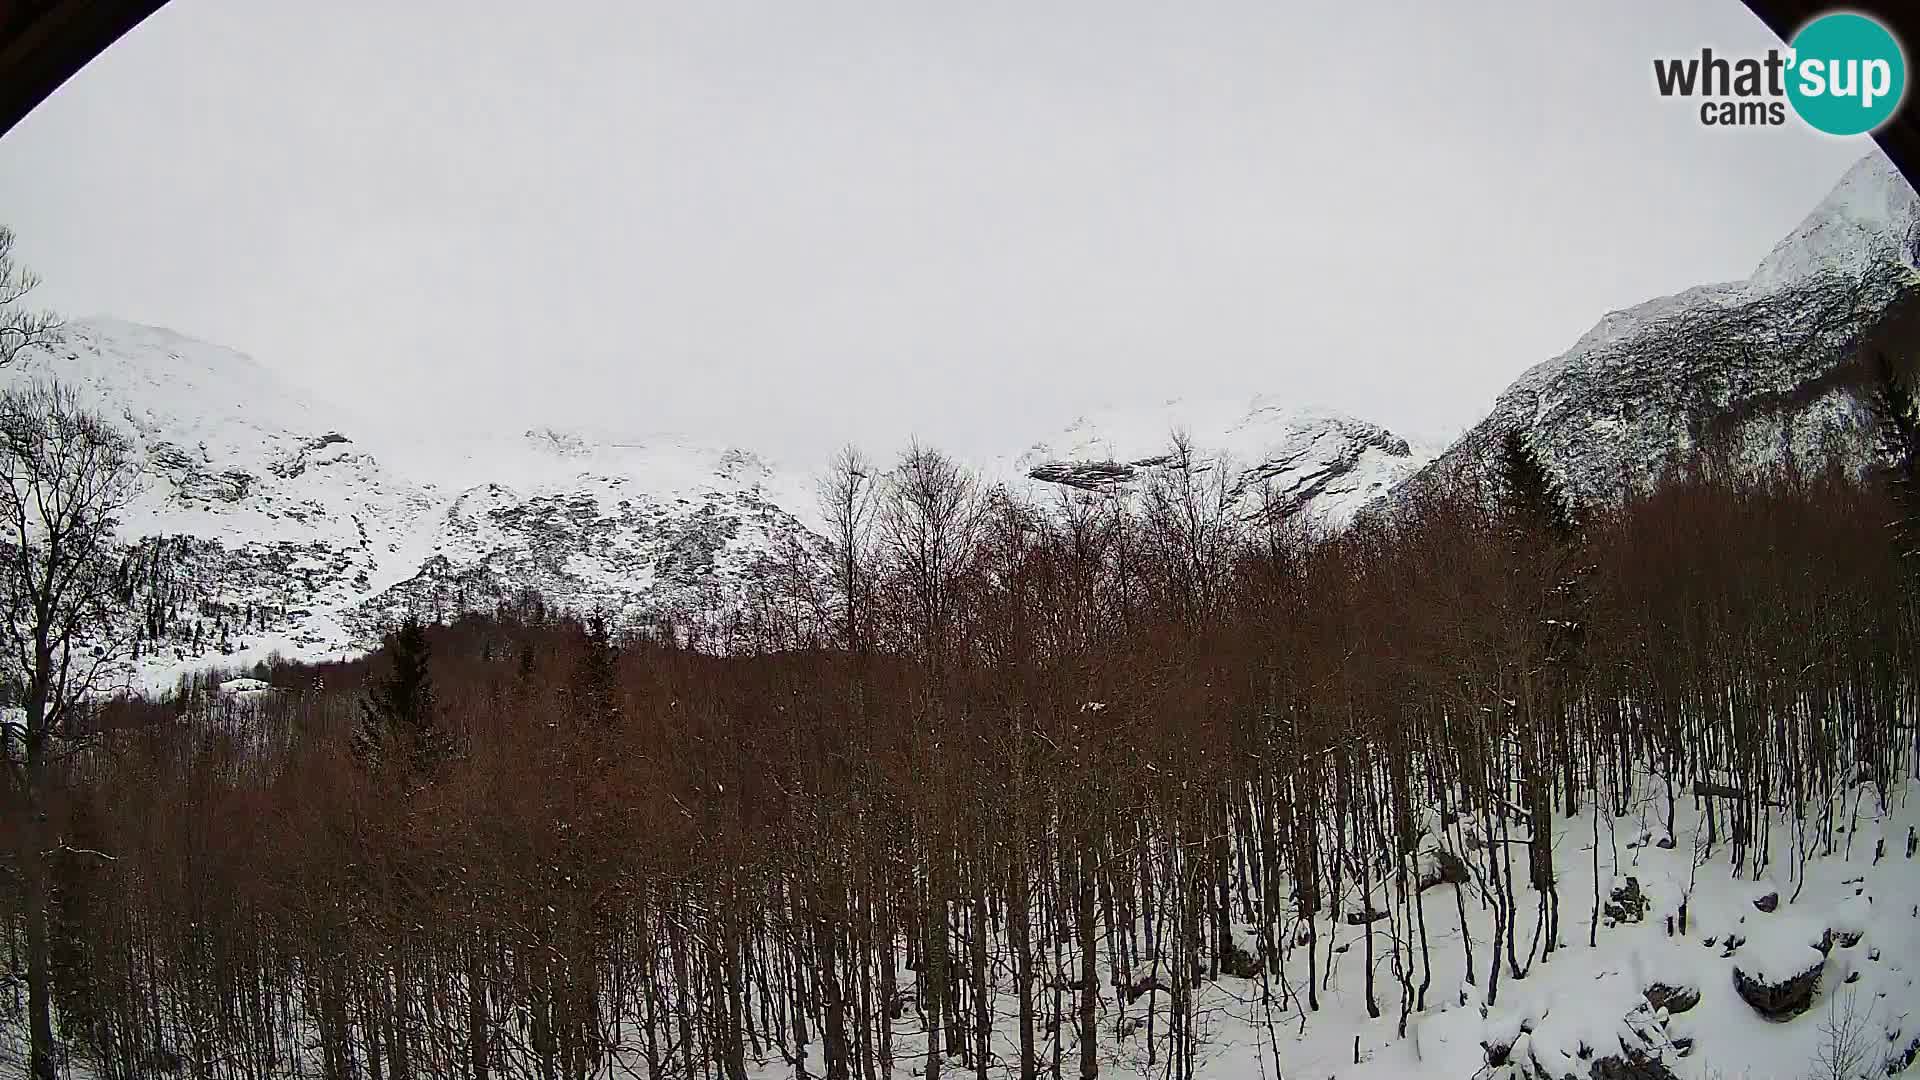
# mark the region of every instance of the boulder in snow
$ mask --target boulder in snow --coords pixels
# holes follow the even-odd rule
[[[1592,1062],[1589,1073],[1590,1080],[1678,1080],[1677,1076],[1661,1057],[1654,1056],[1624,1055],[1597,1058]]]
[[[1664,1009],[1669,1015],[1683,1014],[1696,1006],[1702,998],[1699,987],[1688,985],[1676,985],[1660,982],[1653,982],[1645,989],[1645,995],[1650,1007],[1656,1011]]]
[[[1421,853],[1419,861],[1417,887],[1420,892],[1440,884],[1465,884],[1471,881],[1470,870],[1461,858],[1451,852],[1441,848],[1431,848]]]
[[[1616,922],[1638,922],[1644,920],[1648,904],[1647,898],[1641,890],[1637,877],[1629,877],[1613,888],[1604,910],[1605,915]]]
[[[1818,948],[1782,937],[1757,941],[1741,951],[1733,969],[1734,987],[1741,998],[1765,1018],[1776,1020],[1788,1019],[1804,1011],[1810,1006],[1827,958]]]

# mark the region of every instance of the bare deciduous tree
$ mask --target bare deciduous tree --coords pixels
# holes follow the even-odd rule
[[[82,713],[107,687],[117,649],[106,628],[106,607],[112,598],[111,542],[117,516],[132,494],[136,472],[126,437],[79,403],[72,391],[52,383],[0,391],[0,560],[0,607],[8,655],[24,707],[21,719],[6,721],[1,742],[10,783],[21,796],[27,819],[21,831],[20,870],[25,888],[32,1076],[37,1080],[54,1080],[49,966],[47,863],[64,845],[47,827],[46,803],[57,746],[87,732]]]
[[[892,474],[890,489],[879,515],[880,539],[900,586],[908,628],[922,655],[932,662],[936,673],[951,647],[962,583],[976,540],[983,510],[977,481],[949,457],[915,443],[901,457]]]
[[[0,225],[0,367],[9,366],[21,350],[30,346],[51,344],[62,323],[52,312],[36,311],[24,307],[22,301],[41,283],[38,275],[13,261],[13,249],[16,237],[11,229]]]
[[[1871,1007],[1863,1010],[1859,1005],[1857,992],[1850,991],[1830,996],[1827,1015],[1820,1026],[1820,1042],[1808,1077],[1812,1080],[1855,1080],[1870,1073],[1872,1041],[1870,1030]]]
[[[819,505],[825,518],[832,559],[831,579],[843,605],[838,617],[844,621],[840,640],[849,651],[859,653],[865,640],[868,549],[871,545],[876,506],[874,469],[858,448],[848,445],[836,454],[818,488]]]

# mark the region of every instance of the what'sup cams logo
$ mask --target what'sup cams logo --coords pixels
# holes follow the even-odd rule
[[[1813,129],[1832,135],[1849,136],[1873,132],[1898,110],[1906,89],[1906,59],[1899,42],[1884,24],[1866,15],[1838,11],[1818,17],[1801,28],[1785,51],[1771,48],[1764,56],[1724,57],[1704,47],[1698,56],[1654,60],[1655,84],[1661,96],[1700,99],[1699,121],[1706,126],[1777,126],[1785,124],[1789,108]]]

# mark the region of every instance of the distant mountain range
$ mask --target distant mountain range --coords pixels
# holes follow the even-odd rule
[[[273,652],[313,656],[345,651],[377,641],[378,629],[408,609],[443,617],[535,591],[557,606],[608,610],[630,619],[693,619],[771,558],[819,552],[810,481],[777,473],[749,450],[692,446],[670,440],[624,442],[538,428],[516,436],[448,443],[369,438],[238,353],[159,329],[104,319],[70,325],[59,349],[24,354],[0,381],[57,377],[131,432],[145,480],[119,531],[134,547],[141,593],[130,616],[145,638],[142,680],[152,686],[210,660],[250,663]]]
[[[130,431],[144,468],[144,484],[121,529],[142,586],[128,617],[143,637],[140,681],[153,687],[206,662],[249,663],[273,651],[310,656],[358,650],[405,609],[445,617],[533,591],[559,607],[608,610],[628,624],[653,620],[699,623],[772,565],[804,566],[822,554],[812,476],[779,468],[746,449],[546,430],[444,443],[378,437],[296,392],[251,358],[165,330],[99,318],[71,325],[58,349],[24,352],[0,382],[57,376]],[[1893,340],[1920,342],[1920,200],[1878,152],[1861,161],[1744,282],[1703,286],[1608,315],[1566,352],[1527,371],[1496,399],[1488,416],[1448,447],[1418,445],[1366,420],[1260,397],[1238,402],[1172,401],[1149,409],[1094,412],[980,470],[989,478],[1043,497],[1051,489],[1125,489],[1169,462],[1170,436],[1186,433],[1198,468],[1231,470],[1236,494],[1334,529],[1450,474],[1485,470],[1504,431],[1521,428],[1576,499],[1606,499],[1651,482],[1695,449],[1716,446],[1742,468],[1782,459],[1866,461],[1862,347]]]

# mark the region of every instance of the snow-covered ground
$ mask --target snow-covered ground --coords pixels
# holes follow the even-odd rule
[[[1800,835],[1782,815],[1773,822],[1770,869],[1756,878],[1730,875],[1727,843],[1706,849],[1703,819],[1683,795],[1670,847],[1666,842],[1664,795],[1649,794],[1620,818],[1585,813],[1555,824],[1562,926],[1559,948],[1518,979],[1503,964],[1496,1001],[1488,1003],[1491,915],[1475,884],[1436,884],[1421,892],[1434,977],[1423,1009],[1412,1009],[1404,1038],[1397,1031],[1402,999],[1388,928],[1408,926],[1406,910],[1372,924],[1379,1019],[1368,1018],[1363,985],[1366,928],[1323,918],[1319,924],[1319,1011],[1307,1011],[1305,946],[1296,940],[1268,981],[1223,976],[1195,992],[1196,1076],[1224,1080],[1273,1080],[1278,1077],[1355,1080],[1660,1076],[1661,1066],[1684,1080],[1799,1080],[1809,1076],[1877,1078],[1905,1072],[1920,1046],[1920,855],[1908,854],[1920,813],[1910,781],[1883,811],[1865,786],[1836,800],[1831,855],[1811,825]],[[1129,1005],[1103,986],[1098,1012],[1100,1076],[1143,1079],[1168,1076],[1165,994],[1150,992]],[[1818,969],[1817,988],[1805,1010],[1784,1019],[1765,1019],[1736,991],[1737,972],[1776,982],[1811,969]],[[1015,1004],[1010,992],[999,997],[991,1077],[1017,1076]],[[911,1007],[895,1028],[895,1076],[920,1075],[925,1043]],[[626,1080],[647,1075],[640,1049],[605,1056],[599,1075]],[[748,1064],[756,1080],[794,1077],[794,1065],[776,1056]],[[1521,952],[1532,938],[1534,895],[1523,890],[1518,901]],[[21,1031],[0,1028],[0,1063],[21,1062]],[[1077,1075],[1078,1050],[1068,1024],[1062,1074]],[[1597,879],[1603,911],[1594,946],[1587,944]],[[241,699],[266,691],[239,679],[219,689]],[[1594,1064],[1606,1059],[1637,1060],[1640,1072],[1610,1072]],[[1645,902],[1643,916],[1632,902],[1605,914],[1615,894],[1632,897],[1634,884]],[[1460,979],[1470,937],[1477,981]],[[814,1043],[805,1074],[823,1076],[824,1063]],[[1820,1071],[1837,1056],[1854,1063],[1848,1071]],[[1392,907],[1392,892],[1376,887],[1373,905]],[[86,1080],[94,1073],[75,1060],[68,1075]],[[943,1074],[971,1075],[952,1055]],[[1042,1073],[1053,1050],[1042,1028]],[[1803,872],[1795,852],[1810,848]],[[1398,956],[1416,955],[1409,937]]]
[[[1424,1009],[1413,1010],[1404,1039],[1396,1031],[1402,1003],[1387,927],[1407,924],[1406,915],[1373,923],[1379,1020],[1368,1017],[1364,991],[1364,928],[1324,918],[1318,923],[1322,978],[1318,1012],[1307,1011],[1305,946],[1295,944],[1284,961],[1285,980],[1221,978],[1196,992],[1197,1076],[1225,1080],[1296,1078],[1359,1080],[1641,1076],[1655,1073],[1594,1073],[1594,1061],[1639,1053],[1686,1080],[1793,1080],[1816,1075],[1835,1015],[1854,1017],[1859,1077],[1885,1077],[1911,1060],[1920,1036],[1920,854],[1908,857],[1909,832],[1920,825],[1920,803],[1910,782],[1881,814],[1869,789],[1851,793],[1835,807],[1834,853],[1809,857],[1802,882],[1792,825],[1776,820],[1770,869],[1757,879],[1731,875],[1723,817],[1720,843],[1707,852],[1703,819],[1682,795],[1672,847],[1664,847],[1665,795],[1649,794],[1620,819],[1588,813],[1555,821],[1561,920],[1560,948],[1518,980],[1503,964],[1496,1001],[1486,1003],[1492,914],[1473,885],[1436,884],[1421,893],[1434,973]],[[1146,1079],[1167,1074],[1164,994],[1149,994],[1126,1006],[1106,987],[1100,999],[1101,1076]],[[1783,1021],[1764,1018],[1736,992],[1734,971],[1782,980],[1811,966],[1819,966],[1818,988],[1807,1010]],[[1602,915],[1594,947],[1587,944],[1594,899],[1596,826],[1601,907],[1631,879],[1646,900],[1644,917],[1621,922]],[[1001,996],[991,1077],[1017,1076],[1015,999]],[[924,1063],[924,1042],[911,1016],[900,1022],[896,1066],[916,1073]],[[1535,894],[1520,890],[1520,950],[1532,940]],[[777,1058],[754,1071],[768,1080],[796,1075]],[[1471,937],[1477,983],[1463,981],[1467,935]],[[1075,1071],[1078,1050],[1068,1032],[1064,1071]],[[1149,1008],[1159,1009],[1151,1055],[1146,1034]],[[1393,905],[1389,890],[1376,888],[1375,909]],[[970,1072],[950,1057],[942,1074]],[[809,1076],[825,1069],[816,1049]],[[1678,929],[1681,904],[1687,904],[1686,932]]]

